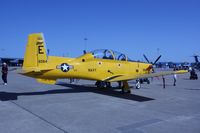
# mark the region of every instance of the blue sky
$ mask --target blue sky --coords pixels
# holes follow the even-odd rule
[[[104,48],[111,49],[125,53],[131,58],[135,60],[144,60],[142,56],[144,52],[153,61],[159,54],[163,55],[160,61],[193,61],[192,54],[200,54],[200,0],[1,0],[0,5],[0,57],[23,57],[27,40],[28,34],[32,33],[41,32],[44,34],[48,49],[50,49],[50,55],[77,57],[82,54],[82,52],[85,47],[84,38],[88,38],[87,45],[87,50],[90,51],[95,49]]]

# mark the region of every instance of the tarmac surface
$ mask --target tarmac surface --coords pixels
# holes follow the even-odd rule
[[[4,86],[1,82],[0,89],[0,133],[200,133],[200,84],[199,80],[189,80],[189,74],[179,75],[178,76],[177,86],[173,87],[173,80],[172,76],[166,76],[166,88],[163,90],[162,83],[162,79],[154,78],[150,85],[143,84],[141,89],[135,89],[134,86],[134,81],[130,81],[130,85],[133,86],[132,90],[132,94],[121,94],[118,89],[96,89],[93,81],[87,81],[81,80],[73,84],[69,84],[69,80],[59,80],[57,85],[48,85],[37,83],[35,79],[22,76],[13,71],[9,73],[7,86]],[[117,84],[113,84],[115,87]]]

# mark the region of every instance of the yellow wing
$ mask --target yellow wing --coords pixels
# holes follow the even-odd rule
[[[116,75],[108,78],[103,81],[111,82],[124,81],[125,81],[137,79],[144,78],[148,78],[162,76],[176,74],[183,74],[189,72],[186,70],[180,70],[178,71],[164,71],[156,73],[146,74],[142,75],[138,74],[140,75]]]

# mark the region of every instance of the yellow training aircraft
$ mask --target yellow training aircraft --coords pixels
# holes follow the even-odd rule
[[[122,90],[130,93],[130,89],[127,81],[136,79],[145,78],[175,74],[181,74],[187,72],[183,70],[177,71],[168,71],[156,73],[152,73],[152,64],[132,61],[124,54],[114,51],[105,49],[92,51],[85,54],[77,58],[70,58],[51,56],[47,56],[44,39],[42,33],[38,33],[34,34],[30,34],[28,38],[28,42],[26,48],[26,52],[24,58],[23,71],[23,75],[31,77],[36,78],[38,82],[49,84],[55,84],[57,79],[68,78],[72,78],[92,80],[98,81],[96,83],[97,87],[109,86],[111,82],[121,82],[122,80],[123,85]],[[140,87],[139,81],[136,87]]]

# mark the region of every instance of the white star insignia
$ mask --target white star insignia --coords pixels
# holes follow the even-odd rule
[[[64,62],[61,66],[61,70],[64,72],[70,71],[69,70],[69,65],[65,63]]]

